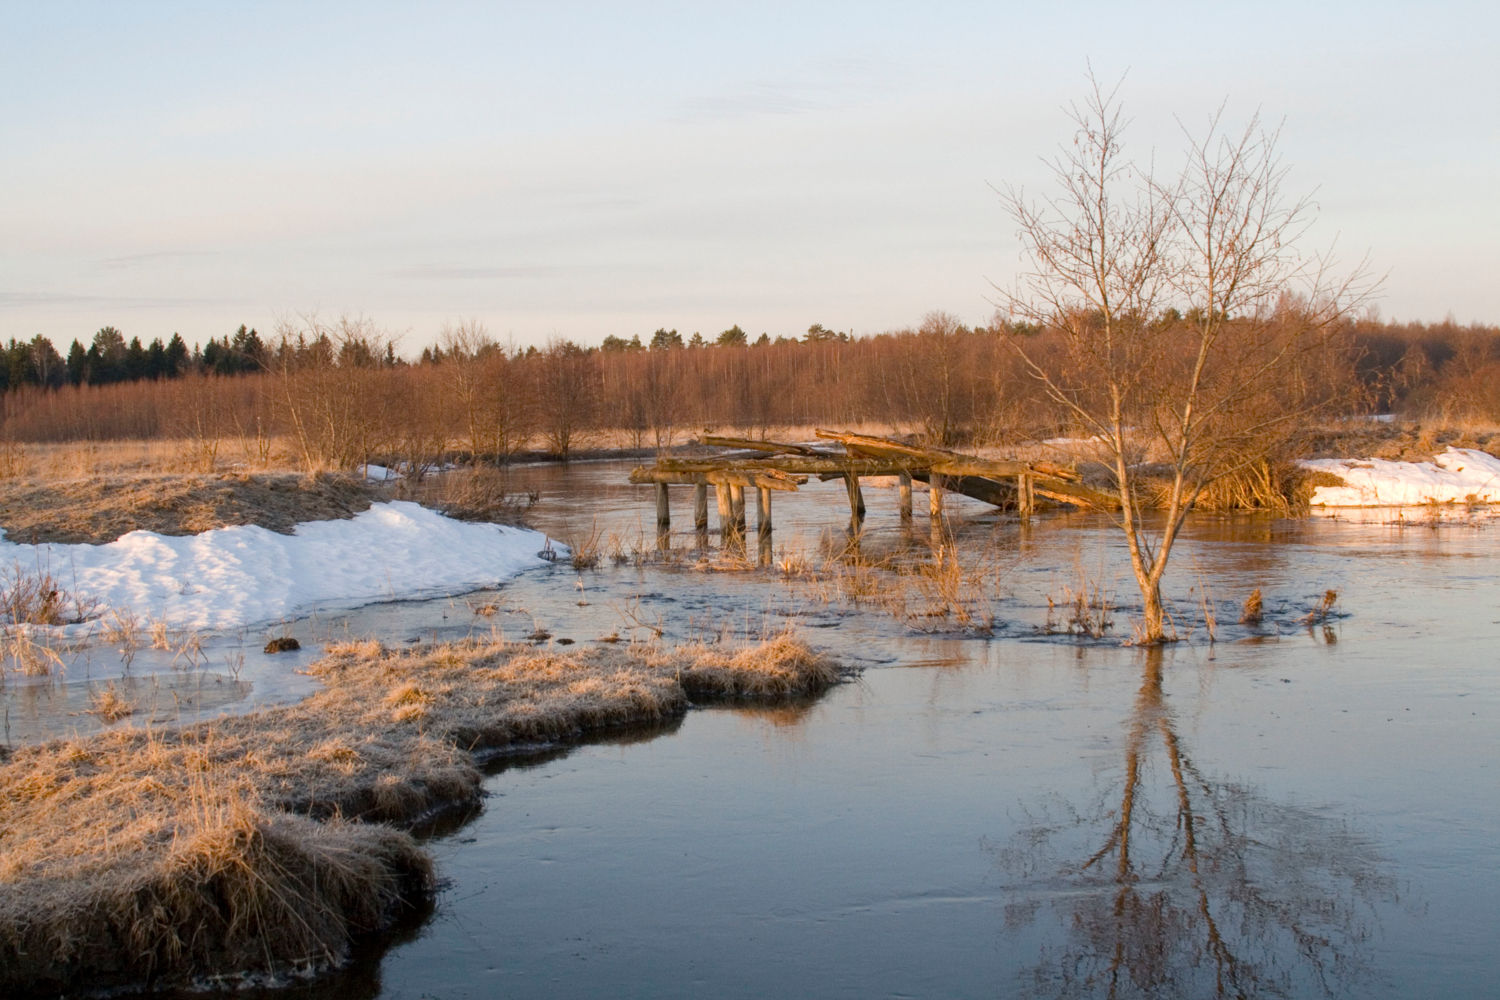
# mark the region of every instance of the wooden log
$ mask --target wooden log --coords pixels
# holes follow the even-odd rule
[[[900,516],[903,521],[910,521],[913,515],[912,502],[912,475],[908,472],[902,472],[899,476],[898,482],[900,502]]]
[[[856,521],[863,521],[866,511],[858,476],[849,473],[845,478],[852,519]]]
[[[761,459],[661,459],[650,473],[641,469],[642,475],[659,474],[722,474],[735,473],[792,477],[825,474],[836,475],[852,472],[862,476],[896,475],[904,469],[926,467],[906,459],[877,459],[857,457],[785,455]]]
[[[730,486],[726,483],[715,484],[720,532],[721,536],[727,537],[734,534],[734,522]]]
[[[817,451],[804,445],[710,435],[705,435],[700,438],[700,443],[706,446],[756,451],[774,454],[818,455]]]
[[[707,483],[694,483],[694,525],[696,531],[703,532],[708,529]]]
[[[720,483],[753,487],[761,487],[784,491],[794,491],[808,480],[806,475],[796,475],[772,468],[753,468],[746,470],[725,469],[696,471],[666,468],[659,465],[653,468],[638,467],[629,474],[629,481],[634,484],[652,484],[656,483],[694,485],[716,485]]]
[[[658,482],[655,486],[656,502],[656,518],[658,529],[670,529],[670,511],[667,484]]]
[[[762,536],[768,536],[772,529],[772,491],[766,488],[758,488],[757,493],[757,521],[758,533]]]
[[[629,482],[639,485],[659,483],[685,485],[695,485],[708,482],[705,475],[701,473],[673,471],[656,468],[638,467],[629,474]]]
[[[733,515],[736,534],[744,534],[746,527],[746,519],[744,485],[730,485],[730,489],[732,501]]]
[[[969,475],[991,477],[1010,477],[1029,471],[1028,462],[982,459],[943,449],[910,445],[889,439],[821,430],[815,432],[819,438],[839,441],[849,449],[887,460],[904,460],[909,467],[930,469],[954,476]]]

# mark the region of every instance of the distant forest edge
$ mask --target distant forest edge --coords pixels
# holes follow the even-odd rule
[[[14,442],[288,435],[311,467],[345,467],[380,454],[423,454],[446,450],[497,458],[535,447],[564,457],[590,445],[603,431],[636,447],[668,447],[707,427],[755,433],[811,425],[886,425],[944,444],[994,444],[1070,433],[1068,418],[1043,392],[1007,340],[1019,336],[1044,354],[1057,331],[1005,323],[971,329],[944,313],[932,313],[919,328],[855,337],[814,324],[803,339],[750,337],[736,325],[711,339],[660,328],[649,336],[608,337],[600,348],[555,338],[545,346],[506,350],[473,321],[445,329],[437,344],[410,361],[397,353],[395,341],[366,319],[286,323],[267,339],[247,327],[191,350],[179,335],[145,344],[105,326],[87,347],[75,340],[64,358],[44,336],[5,347],[2,438]],[[1293,374],[1311,382],[1346,415],[1394,412],[1427,420],[1500,422],[1500,326],[1390,322],[1369,319],[1348,322]],[[1153,322],[1171,324],[1185,319],[1169,311]]]

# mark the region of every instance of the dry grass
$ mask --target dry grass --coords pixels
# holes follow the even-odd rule
[[[1240,620],[1240,624],[1258,625],[1264,620],[1264,613],[1263,600],[1261,588],[1257,587],[1253,590],[1244,603]]]
[[[1332,614],[1340,596],[1339,592],[1335,589],[1327,589],[1323,595],[1316,600],[1315,604],[1303,620],[1304,623],[1309,625],[1327,620]]]
[[[853,607],[873,606],[883,609],[913,631],[928,634],[992,635],[997,619],[993,605],[1006,572],[993,553],[984,549],[965,558],[952,537],[942,532],[935,535],[930,549],[926,544],[874,552],[855,539],[826,551],[817,561],[803,546],[784,547],[774,564],[788,586],[816,601]]]
[[[392,652],[375,643],[340,644],[311,669],[327,686],[301,704],[160,731],[129,727],[0,753],[0,992],[121,985],[324,968],[342,961],[353,937],[379,931],[432,888],[431,860],[406,833],[357,819],[411,823],[439,809],[476,803],[482,782],[473,754],[572,739],[589,730],[661,719],[683,711],[691,698],[789,698],[819,692],[840,679],[836,666],[795,639],[784,636],[747,648],[628,646],[564,655],[515,644],[472,642]]]
[[[44,566],[28,569],[16,561],[8,568],[0,569],[0,625],[33,625],[56,626],[78,623],[94,617],[98,603],[69,592]]]
[[[306,477],[292,474],[193,474],[58,480],[33,479],[0,481],[0,525],[10,540],[25,543],[106,543],[134,530],[148,530],[167,535],[187,535],[225,526],[254,524],[287,534],[300,522],[352,517],[382,497],[380,489],[357,478],[337,476]]]
[[[298,470],[289,438],[272,438],[254,447],[239,447],[240,442],[227,437],[214,450],[214,465],[205,468],[204,446],[191,441],[167,439],[92,441],[52,443],[5,444],[2,449],[7,453],[0,461],[0,475],[4,478],[30,478],[51,480],[212,472],[223,467],[289,472]]]
[[[405,480],[396,481],[394,493],[397,499],[410,499],[458,520],[519,524],[525,511],[539,500],[535,493],[524,494],[511,491],[507,475],[499,469],[483,466],[427,476],[415,483]]]

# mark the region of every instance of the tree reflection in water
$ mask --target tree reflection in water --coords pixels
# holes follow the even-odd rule
[[[1035,996],[1218,997],[1334,996],[1347,992],[1372,976],[1371,943],[1379,903],[1395,899],[1395,887],[1373,842],[1328,812],[1274,803],[1246,785],[1212,779],[1194,763],[1163,697],[1163,652],[1156,647],[1146,652],[1142,683],[1125,731],[1122,768],[1091,807],[1081,811],[1058,799],[1028,817],[1028,825],[1006,846],[991,848],[1023,899],[1007,908],[1008,926],[1030,926],[1045,909],[1055,913],[1065,929],[1065,944],[1044,949],[1038,964],[1026,972],[1028,992]]]

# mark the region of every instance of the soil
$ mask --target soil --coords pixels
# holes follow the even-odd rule
[[[299,522],[351,518],[385,497],[385,489],[353,477],[270,474],[179,474],[48,481],[33,479],[0,482],[0,525],[7,539],[19,543],[108,543],[133,530],[145,530],[182,537],[221,527],[253,524],[288,535]]]

